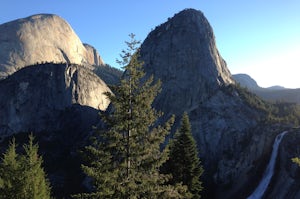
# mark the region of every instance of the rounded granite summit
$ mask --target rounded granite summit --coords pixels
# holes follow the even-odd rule
[[[93,57],[83,44],[70,25],[63,19],[57,15],[49,14],[40,14],[8,22],[0,25],[0,78],[3,78],[26,66],[38,63],[45,62],[83,64],[94,65],[94,59]]]
[[[209,97],[222,86],[235,83],[226,65],[226,63],[220,55],[217,48],[213,31],[208,21],[205,17],[202,12],[194,9],[186,9],[174,15],[166,22],[156,27],[147,37],[141,47],[141,57],[145,64],[145,70],[147,74],[152,75],[156,78],[162,80],[162,92],[156,101],[161,103],[161,107],[163,107],[163,111],[172,110],[176,110],[180,113],[202,102]]]

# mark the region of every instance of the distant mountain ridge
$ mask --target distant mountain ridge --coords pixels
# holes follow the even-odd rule
[[[257,83],[253,78],[246,74],[236,74],[232,76],[235,80],[237,82],[242,86],[247,88],[252,92],[264,99],[272,102],[281,101],[300,104],[300,89],[290,89],[280,86],[273,86],[266,88],[260,87]]]
[[[247,88],[251,90],[253,89],[255,90],[262,89],[277,90],[281,90],[288,89],[282,86],[277,85],[265,88],[259,86],[257,83],[250,75],[246,74],[233,74],[232,76],[234,80],[240,84],[242,86]]]
[[[275,86],[267,87],[267,89],[274,90],[281,90],[288,89],[282,86],[277,85]]]
[[[261,88],[253,78],[246,74],[236,74],[232,75],[233,79],[241,85],[241,86],[246,87],[251,90],[254,89],[259,89]]]

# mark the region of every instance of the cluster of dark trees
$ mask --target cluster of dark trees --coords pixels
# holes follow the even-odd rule
[[[35,199],[50,198],[50,185],[42,166],[43,161],[41,156],[38,155],[38,145],[33,143],[34,139],[33,135],[29,135],[29,143],[23,146],[24,154],[18,154],[16,151],[16,144],[14,138],[11,142],[8,149],[4,154],[0,166],[0,199]]]
[[[106,93],[111,102],[113,109],[109,114],[103,113],[101,116],[108,130],[97,130],[91,145],[85,147],[84,155],[87,162],[82,166],[82,170],[91,180],[91,192],[74,195],[73,198],[124,198],[128,199],[145,198],[200,198],[202,187],[200,177],[203,171],[198,155],[195,141],[192,137],[188,114],[183,115],[180,128],[165,147],[164,144],[174,121],[173,116],[164,124],[158,125],[158,120],[163,114],[152,108],[152,104],[160,89],[160,82],[154,82],[152,76],[145,81],[142,63],[139,59],[138,46],[140,42],[135,40],[134,35],[130,34],[131,40],[127,42],[128,49],[123,51],[119,62],[125,71],[119,85],[113,87],[114,94]],[[33,136],[29,136],[29,144],[24,146],[25,155],[16,154],[16,145],[13,140],[8,149],[4,154],[0,166],[0,198],[45,198],[50,198],[50,186],[42,166],[42,159],[38,154],[38,146],[33,144]]]

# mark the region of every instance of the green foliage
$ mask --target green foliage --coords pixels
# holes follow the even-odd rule
[[[25,154],[16,154],[16,146],[15,139],[12,140],[8,149],[3,155],[2,161],[0,165],[0,199],[6,199],[10,198],[21,199],[45,199],[50,198],[50,188],[48,180],[46,179],[46,175],[42,167],[42,158],[38,154],[38,145],[33,143],[34,137],[30,135],[28,144],[23,146]]]
[[[266,113],[270,111],[271,111],[272,107],[271,103],[266,102],[255,94],[251,92],[246,88],[241,86],[238,84],[231,84],[227,86],[226,87],[225,89],[230,92],[236,91],[239,96],[250,106],[255,109]]]
[[[189,120],[187,113],[184,113],[181,123],[180,129],[175,133],[174,138],[170,143],[170,156],[168,160],[163,167],[164,171],[172,174],[173,178],[171,182],[173,184],[182,183],[188,187],[188,189],[192,194],[192,198],[197,199],[201,197],[200,193],[203,188],[200,179],[201,174],[202,176],[203,170],[198,154],[196,143],[192,135]]]
[[[272,118],[268,120],[270,120],[275,121],[283,123],[287,123],[295,125],[299,125],[300,119],[300,107],[299,105],[295,103],[281,102],[275,102],[277,103],[273,103],[273,109],[271,114],[270,114]]]
[[[232,84],[227,86],[223,89],[229,93],[237,92],[238,95],[251,107],[263,113],[263,117],[260,120],[266,123],[282,123],[294,125],[299,125],[300,123],[300,107],[298,104],[285,102],[277,102],[273,103],[265,101],[252,92],[248,91],[248,89],[240,86],[239,84],[233,85],[235,84]]]
[[[169,179],[169,175],[160,174],[159,169],[168,157],[168,149],[161,150],[161,144],[164,143],[166,136],[169,132],[174,119],[172,117],[164,126],[156,126],[157,120],[161,114],[152,108],[152,103],[160,89],[160,83],[153,83],[153,77],[144,79],[143,64],[139,59],[139,54],[137,46],[141,43],[135,40],[133,34],[130,34],[131,42],[126,42],[128,49],[123,51],[121,56],[122,60],[118,62],[122,65],[125,70],[125,74],[121,80],[120,85],[113,88],[115,94],[106,93],[113,107],[113,112],[108,115],[103,115],[103,119],[107,125],[109,130],[103,132],[99,132],[99,138],[95,138],[93,144],[86,148],[86,154],[89,164],[82,166],[83,170],[87,175],[93,179],[94,191],[91,193],[78,194],[75,198],[128,198],[132,199],[139,198],[185,198],[186,188],[180,185],[173,186],[165,184]]]
[[[300,168],[300,158],[298,157],[294,157],[296,158],[292,158],[292,162],[296,163]]]
[[[99,76],[106,84],[111,85],[115,85],[119,84],[119,81],[124,71],[118,69],[111,66],[107,64],[106,64],[102,66],[95,66],[94,70],[93,70],[95,74]]]
[[[13,139],[9,147],[6,152],[6,153],[3,154],[3,158],[0,167],[0,198],[22,198],[22,194],[23,188],[22,179],[20,178],[21,174],[21,167],[22,167],[19,160],[19,156],[16,152],[16,144],[14,139]]]

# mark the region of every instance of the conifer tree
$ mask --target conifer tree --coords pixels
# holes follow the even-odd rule
[[[168,157],[168,149],[161,150],[161,145],[165,140],[165,136],[169,133],[173,118],[168,121],[164,126],[156,126],[157,119],[162,115],[152,108],[152,103],[160,89],[160,83],[153,83],[153,76],[145,80],[143,69],[143,64],[139,59],[139,54],[137,45],[141,43],[135,40],[134,35],[130,34],[131,41],[126,43],[128,47],[127,51],[122,51],[120,64],[125,68],[125,72],[120,84],[114,88],[114,94],[106,93],[111,102],[113,109],[111,114],[102,116],[109,130],[99,133],[101,139],[95,139],[93,144],[86,148],[90,164],[83,166],[84,172],[93,179],[94,185],[94,191],[91,193],[80,194],[75,197],[80,198],[124,198],[128,199],[143,198],[188,198],[184,196],[186,188],[179,184],[175,186],[165,185],[170,176],[159,173],[159,169]]]
[[[0,197],[1,199],[10,198],[21,198],[23,190],[23,187],[21,175],[21,165],[19,161],[19,157],[17,153],[16,152],[16,146],[15,139],[13,139],[10,143],[10,145],[6,152],[3,155],[2,161],[0,167]]]
[[[24,145],[23,147],[25,151],[25,155],[22,156],[21,162],[23,166],[22,170],[24,171],[25,187],[26,193],[24,198],[37,199],[42,199],[50,198],[50,186],[49,182],[46,177],[45,171],[43,170],[42,165],[43,161],[41,156],[38,155],[38,150],[39,146],[38,145],[33,143],[34,139],[33,134],[29,135],[29,143]]]
[[[33,143],[34,138],[31,134],[29,137],[29,143],[24,145],[25,154],[21,155],[16,153],[16,146],[14,138],[9,146],[7,150],[3,155],[2,161],[0,165],[0,199],[4,198],[27,199],[46,199],[50,198],[50,186],[45,173],[42,167],[42,157],[38,155],[38,145]]]
[[[198,156],[198,153],[195,140],[194,139],[191,132],[191,127],[187,113],[184,113],[181,121],[181,125],[178,131],[174,134],[174,139],[170,141],[170,156],[168,161],[163,166],[164,172],[171,173],[173,177],[170,183],[175,184],[181,182],[188,187],[188,189],[192,194],[194,199],[198,199],[201,197],[200,193],[202,189],[202,184],[200,180],[200,176],[202,175],[203,171],[200,160]]]

